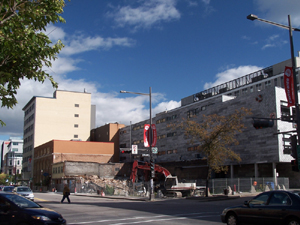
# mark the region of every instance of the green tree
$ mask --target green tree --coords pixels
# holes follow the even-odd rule
[[[6,179],[8,179],[8,175],[3,173],[1,173],[0,176],[0,184],[6,184]]]
[[[64,0],[1,0],[0,3],[0,93],[1,107],[13,108],[17,103],[16,95],[20,85],[20,80],[25,78],[32,79],[36,81],[43,82],[48,78],[56,89],[58,85],[48,73],[43,70],[43,66],[51,67],[51,61],[56,59],[57,55],[64,46],[59,40],[54,45],[45,33],[47,24],[66,21],[60,15],[63,11],[65,4]],[[1,126],[6,124],[0,119]]]
[[[241,132],[245,127],[242,121],[246,115],[251,115],[251,110],[244,108],[239,109],[241,110],[236,110],[233,114],[222,116],[216,114],[208,115],[202,115],[202,120],[200,123],[196,121],[196,117],[189,119],[183,121],[180,125],[184,130],[185,136],[189,139],[189,143],[199,143],[199,151],[204,155],[207,162],[208,169],[206,179],[206,197],[208,197],[208,186],[209,180],[211,176],[211,172],[214,171],[217,173],[228,170],[228,168],[225,164],[228,159],[232,160],[241,161],[241,159],[238,154],[231,150],[231,145],[237,145],[238,143],[236,138],[236,134]]]

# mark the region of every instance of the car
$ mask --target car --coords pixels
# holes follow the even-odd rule
[[[14,186],[4,186],[2,190],[2,191],[7,192],[12,192],[14,188]]]
[[[274,224],[287,225],[300,225],[300,197],[298,194],[283,190],[275,190],[273,191],[264,192],[254,197],[254,198],[249,201],[245,201],[243,205],[225,208],[221,215],[221,219],[223,223],[227,223],[228,225],[247,224],[269,224],[276,225]]]
[[[45,208],[38,204],[26,198],[15,193],[5,192],[0,192],[0,224],[19,225],[19,224],[26,225],[65,225],[67,224],[66,220],[62,216],[62,215],[55,211],[47,208]]]
[[[14,192],[20,195],[33,201],[34,201],[34,195],[32,191],[29,187],[25,186],[17,186],[19,187],[15,187],[13,190],[13,192]]]

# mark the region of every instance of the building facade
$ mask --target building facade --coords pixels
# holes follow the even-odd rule
[[[64,163],[65,161],[105,163],[111,162],[114,152],[114,143],[104,142],[77,141],[76,141],[53,140],[38,146],[34,150],[34,154],[35,164],[33,174],[33,186],[47,186],[51,185],[54,186],[61,180],[61,176],[58,180],[57,174],[63,173],[65,169],[64,167],[57,166],[59,163]],[[52,166],[55,164],[56,166]]]
[[[110,124],[105,124],[105,125],[91,130],[91,136],[90,134],[91,141],[100,142],[113,142],[114,144],[114,155],[112,161],[113,162],[119,162],[119,152],[120,154],[119,147],[119,129],[120,129],[126,126],[125,125],[116,123],[108,123]]]
[[[34,148],[40,145],[48,142],[54,139],[63,140],[76,140],[89,141],[90,137],[90,130],[95,128],[95,106],[91,106],[91,94],[84,92],[76,92],[55,90],[53,97],[34,97],[27,103],[23,109],[24,113],[24,131],[23,138],[24,142],[23,151],[23,179],[32,180],[33,176],[34,158]]]
[[[181,123],[183,119],[192,118],[201,124],[202,119],[202,115],[207,115],[216,114],[225,116],[233,113],[242,107],[250,109],[253,114],[248,118],[243,119],[246,129],[241,133],[236,136],[239,143],[237,146],[232,146],[232,150],[240,155],[242,161],[238,163],[234,161],[227,161],[226,165],[230,166],[227,174],[212,174],[212,177],[229,177],[233,178],[244,177],[284,177],[288,177],[290,181],[290,187],[300,187],[300,177],[299,172],[292,171],[291,162],[292,158],[289,152],[284,151],[285,147],[289,145],[288,141],[291,135],[296,134],[295,128],[295,124],[280,119],[295,114],[295,107],[287,107],[287,101],[284,88],[283,75],[285,66],[291,66],[290,60],[283,62],[264,69],[241,77],[209,89],[189,96],[181,100],[181,107],[156,114],[152,122],[156,124],[158,154],[154,155],[155,162],[167,168],[174,175],[180,175],[184,179],[205,179],[207,169],[204,155],[197,150],[200,143],[196,143],[190,144],[187,138],[184,134],[184,130],[180,128],[174,129],[168,125]],[[137,144],[139,149],[144,149],[143,142],[143,134],[144,124],[149,123],[149,119],[121,129],[120,132],[120,147],[128,147],[132,144]],[[251,117],[259,118],[277,118],[274,122],[274,126],[267,129],[255,129],[253,126],[253,120]],[[138,155],[125,154],[121,154],[124,163],[135,159],[148,161],[150,158],[142,156],[148,152],[140,151]],[[299,57],[296,57],[297,64],[299,65]],[[299,73],[297,72],[298,81],[299,79]]]
[[[23,149],[23,139],[11,138],[7,141],[3,141],[6,145],[6,151],[3,151],[4,155],[3,165],[2,168],[2,172],[6,174],[13,175],[21,174],[22,170]]]

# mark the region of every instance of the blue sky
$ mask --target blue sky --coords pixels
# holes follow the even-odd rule
[[[120,90],[148,93],[151,85],[153,94],[153,115],[164,110],[179,107],[181,99],[215,85],[247,74],[272,65],[290,58],[289,34],[287,30],[257,21],[246,20],[247,15],[254,14],[261,18],[288,25],[288,14],[292,15],[292,27],[300,28],[300,0],[250,0],[246,1],[230,0],[225,1],[217,0],[100,0],[72,0],[67,2],[62,15],[66,20],[66,24],[55,24],[47,26],[47,34],[55,43],[59,38],[65,45],[49,72],[59,84],[59,90],[80,91],[86,90],[92,94],[92,104],[96,104],[97,112],[96,125],[101,126],[106,123],[115,122],[126,124],[137,122],[149,118],[149,97],[127,94],[119,94]],[[18,104],[13,110],[0,109],[1,119],[5,121],[7,125],[0,128],[0,140],[6,140],[10,137],[22,136],[23,124],[23,113],[22,109],[33,96],[42,96],[49,97],[53,95],[54,90],[48,81],[42,84],[27,80],[23,80],[17,96]],[[294,32],[294,44],[296,55],[300,44],[300,33]]]

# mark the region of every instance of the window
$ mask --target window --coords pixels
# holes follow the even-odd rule
[[[177,133],[175,132],[171,132],[173,133],[169,133],[168,132],[167,137],[171,137],[176,136]]]
[[[74,124],[74,128],[78,128],[80,126],[78,124]]]
[[[160,151],[159,150],[158,155],[165,155],[166,153],[166,151]]]
[[[250,87],[250,91],[252,94],[253,90],[253,86]]]
[[[73,116],[78,117],[79,117],[79,114],[76,114]]]
[[[271,197],[269,203],[269,205],[291,205],[291,201],[288,195],[284,193],[274,193]]]
[[[242,89],[242,94],[246,94],[248,90],[249,89],[246,88]]]
[[[268,199],[270,195],[270,192],[266,192],[268,193],[264,193],[260,195],[259,195],[253,199],[249,202],[249,205],[266,205]]]
[[[79,107],[79,104],[75,104],[75,107]]]
[[[268,88],[266,87],[271,87],[271,81],[270,80],[265,82],[265,87]]]
[[[194,116],[199,114],[199,109],[197,108],[195,109],[189,110],[187,113],[187,117],[190,118]]]
[[[274,81],[274,86],[278,86],[277,78],[275,78]]]
[[[74,138],[78,138],[78,134],[77,136],[75,133]]]
[[[263,88],[262,87],[261,82],[260,84],[256,84],[256,90],[259,91]]]

